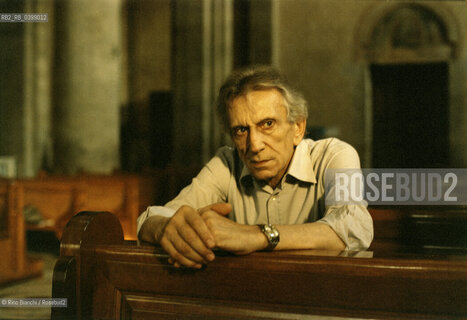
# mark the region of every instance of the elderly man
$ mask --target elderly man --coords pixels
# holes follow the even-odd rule
[[[221,249],[237,254],[247,254],[260,250],[308,249],[361,250],[369,246],[373,237],[373,226],[371,216],[363,205],[326,206],[324,200],[324,171],[329,168],[360,168],[358,153],[351,146],[335,138],[315,141],[303,138],[306,130],[307,108],[305,100],[287,84],[281,75],[272,68],[263,66],[250,68],[234,72],[220,89],[217,105],[218,111],[236,147],[222,147],[191,182],[178,196],[163,207],[149,207],[138,219],[138,236],[141,241],[159,243],[170,256],[169,261],[176,267],[183,266],[199,268],[215,259],[214,248]]]

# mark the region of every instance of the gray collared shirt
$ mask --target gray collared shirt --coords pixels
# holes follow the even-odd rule
[[[362,250],[368,248],[373,238],[373,224],[371,216],[364,205],[351,205],[325,206],[325,183],[324,178],[325,170],[329,168],[360,168],[360,162],[356,150],[348,144],[336,138],[331,138],[316,141],[309,139],[305,139],[297,146],[287,172],[277,187],[273,189],[267,184],[253,178],[248,169],[239,158],[237,152],[232,147],[222,147],[193,180],[191,184],[182,190],[176,198],[169,202],[164,207],[152,206],[142,213],[138,219],[138,232],[145,219],[153,215],[160,215],[169,217],[184,204],[198,209],[217,202],[227,202],[231,204],[233,209],[228,218],[238,223],[251,225],[269,223],[278,225],[285,224],[300,224],[314,222],[324,223],[330,226],[342,240],[349,250]]]

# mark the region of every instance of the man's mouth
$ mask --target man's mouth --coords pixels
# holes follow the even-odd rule
[[[266,165],[270,160],[271,159],[266,159],[268,160],[250,160],[250,163],[255,167],[261,167]]]

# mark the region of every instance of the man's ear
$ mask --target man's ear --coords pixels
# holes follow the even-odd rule
[[[300,121],[298,121],[294,123],[295,132],[294,137],[294,145],[296,146],[300,143],[303,138],[305,134],[306,128],[306,119]]]

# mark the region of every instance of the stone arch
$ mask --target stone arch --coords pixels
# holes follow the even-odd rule
[[[408,3],[379,4],[371,7],[361,17],[355,34],[356,38],[356,59],[368,62],[379,62],[383,63],[400,62],[444,61],[454,59],[459,55],[460,41],[459,28],[455,17],[446,7],[441,5]]]
[[[447,6],[439,2],[431,3],[398,2],[370,5],[360,18],[355,31],[355,60],[361,62],[363,67],[364,111],[365,152],[363,156],[363,161],[366,166],[379,165],[373,161],[375,152],[374,148],[377,138],[374,134],[375,107],[371,66],[392,66],[397,65],[401,66],[444,63],[447,67],[448,87],[447,99],[448,117],[448,143],[450,151],[442,150],[447,152],[450,164],[457,165],[459,161],[462,142],[456,138],[461,130],[458,126],[452,125],[454,119],[462,117],[462,102],[452,98],[462,92],[460,84],[453,80],[460,77],[458,68],[452,67],[457,64],[458,57],[462,56],[460,51],[463,47],[462,41],[463,35],[456,16]]]

